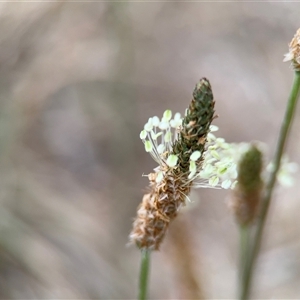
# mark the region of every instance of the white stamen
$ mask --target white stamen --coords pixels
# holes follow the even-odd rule
[[[169,156],[167,160],[167,162],[166,162],[169,167],[175,167],[177,163],[178,159],[178,156],[173,154],[169,155]]]
[[[190,159],[192,161],[196,161],[200,158],[201,154],[200,151],[195,151],[191,154]]]
[[[140,134],[140,138],[143,140],[146,138],[147,134],[146,130],[142,130]]]
[[[146,140],[145,143],[145,148],[146,152],[151,152],[153,148],[153,146],[151,142],[152,141]]]

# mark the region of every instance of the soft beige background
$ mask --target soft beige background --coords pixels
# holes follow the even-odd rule
[[[299,27],[300,3],[194,2],[134,2],[130,3],[104,2],[68,2],[14,3],[0,2],[0,204],[0,298],[131,299],[136,298],[139,252],[135,247],[125,247],[137,206],[147,185],[147,179],[141,174],[148,174],[156,165],[144,151],[138,134],[150,116],[161,115],[166,108],[183,112],[190,100],[195,83],[204,76],[210,80],[216,101],[216,109],[219,117],[214,123],[220,127],[219,135],[231,142],[261,140],[268,144],[272,156],[293,75],[288,65],[281,62],[288,49],[287,45]],[[202,189],[193,192],[191,198],[196,202],[182,214],[187,223],[190,250],[193,255],[193,267],[206,298],[225,299],[236,297],[238,231],[225,203],[228,191]],[[300,298],[300,195],[297,185],[289,189],[277,188],[270,213],[267,232],[257,271],[253,297],[268,299]],[[186,297],[178,281],[180,271],[172,250],[172,243],[168,236],[159,253],[153,254],[150,293],[152,299],[182,299]],[[299,163],[300,118],[298,108],[287,151],[292,160]]]

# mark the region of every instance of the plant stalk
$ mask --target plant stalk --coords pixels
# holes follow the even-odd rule
[[[138,299],[141,300],[145,300],[147,296],[148,279],[149,275],[150,254],[150,250],[143,250],[145,249],[141,250],[141,264],[140,268],[139,285],[139,295]]]
[[[242,289],[244,280],[245,269],[247,264],[247,262],[249,255],[249,246],[250,230],[250,226],[248,225],[241,225],[239,226],[240,238],[240,257],[239,268],[239,272],[238,276],[239,276],[238,280],[239,284],[239,288]]]
[[[299,96],[300,80],[300,71],[295,71],[294,81],[290,95],[287,104],[285,115],[282,123],[279,137],[274,158],[274,168],[272,172],[266,187],[266,191],[262,200],[262,207],[260,216],[258,220],[257,229],[254,236],[253,245],[249,254],[249,258],[247,263],[245,267],[245,272],[243,278],[243,283],[241,292],[240,299],[243,300],[249,299],[249,295],[252,279],[252,277],[255,261],[260,248],[262,237],[263,231],[265,224],[270,204],[273,191],[276,181],[276,177],[279,169],[282,156],[295,110],[297,102]]]

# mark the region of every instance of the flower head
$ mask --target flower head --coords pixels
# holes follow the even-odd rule
[[[186,175],[188,184],[192,182],[194,187],[211,187],[228,189],[235,187],[237,176],[237,163],[239,156],[247,147],[245,144],[233,144],[228,143],[222,138],[217,138],[212,132],[218,131],[218,127],[214,125],[209,126],[208,134],[204,137],[202,141],[196,143],[201,145],[201,143],[205,144],[202,151],[198,150],[184,152],[184,157],[181,162],[186,162],[187,168],[180,170],[182,176]],[[150,153],[154,160],[158,163],[160,167],[156,169],[157,173],[163,174],[166,166],[175,168],[180,161],[178,155],[174,154],[173,147],[174,144],[180,142],[180,132],[182,128],[182,119],[180,113],[175,113],[174,118],[171,120],[172,113],[170,110],[166,110],[161,120],[157,117],[153,117],[149,119],[140,135],[145,147],[146,152]],[[158,120],[154,125],[153,120]],[[162,174],[158,178],[162,179]]]
[[[172,120],[172,111],[167,109],[164,113],[162,118],[160,119],[156,116],[149,118],[148,122],[144,125],[144,129],[140,132],[140,137],[144,144],[146,152],[149,152],[153,158],[159,165],[164,166],[176,167],[178,159],[176,155],[172,154],[172,146],[178,138],[178,134],[182,123],[182,119],[180,113],[176,113]]]
[[[263,167],[263,161],[262,152],[255,145],[251,145],[248,149],[241,157],[238,164],[238,181],[233,193],[231,200],[229,204],[239,224],[249,224],[255,217],[257,213],[260,202],[263,183],[261,176],[261,172]]]
[[[130,235],[130,240],[135,242],[139,248],[153,249],[157,250],[159,247],[165,234],[170,222],[175,218],[180,207],[185,204],[188,195],[192,186],[193,182],[200,172],[203,161],[207,136],[210,131],[210,126],[214,116],[214,102],[210,84],[207,79],[202,78],[196,86],[193,93],[193,98],[183,119],[177,112],[172,119],[173,114],[171,110],[166,110],[160,120],[157,116],[148,119],[140,136],[145,146],[146,152],[149,152],[158,165],[154,170],[155,172],[148,175],[150,182],[150,191],[144,196],[143,201],[138,210],[136,219],[133,225],[133,229]]]
[[[158,250],[170,223],[176,216],[181,206],[185,205],[189,193],[192,187],[207,187],[229,189],[234,189],[236,199],[235,204],[236,215],[242,223],[249,222],[254,218],[265,173],[261,174],[262,159],[261,144],[255,143],[255,147],[249,143],[228,143],[222,138],[215,136],[213,132],[217,131],[218,127],[210,124],[214,118],[214,100],[209,82],[203,77],[196,86],[193,93],[193,98],[183,118],[178,112],[173,115],[172,110],[166,110],[161,118],[156,116],[149,118],[140,134],[146,150],[158,164],[153,173],[149,174],[150,187],[149,192],[145,194],[142,202],[137,211],[137,217],[134,222],[130,238],[139,248]],[[282,162],[278,177],[280,183],[290,184],[292,180],[290,174],[296,170],[295,164],[286,161]],[[249,202],[251,204],[247,206],[243,205]]]
[[[289,52],[286,54],[285,55],[284,62],[289,61],[291,61],[292,66],[295,71],[300,71],[300,29],[298,29],[292,40],[289,45]]]

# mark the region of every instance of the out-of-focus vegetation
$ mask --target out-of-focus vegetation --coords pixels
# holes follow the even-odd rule
[[[136,297],[139,252],[135,247],[126,247],[133,218],[147,183],[141,175],[149,173],[156,166],[145,152],[138,134],[149,116],[160,115],[167,108],[182,112],[189,102],[195,83],[204,76],[210,80],[216,101],[216,110],[219,117],[214,123],[220,127],[220,135],[230,142],[258,140],[266,142],[272,151],[274,147],[294,73],[282,61],[288,43],[299,25],[300,6],[296,3],[215,3],[155,2],[125,3],[69,2],[19,3],[1,2],[0,7],[0,198],[0,298],[69,298],[130,299]],[[237,230],[232,216],[223,202],[229,192],[203,189],[192,194],[193,204],[184,213],[189,248],[198,282],[199,293],[207,298],[231,298],[235,296],[237,265]],[[296,186],[289,189],[277,189],[270,215],[262,254],[258,262],[253,298],[298,298],[300,293],[300,221],[298,214],[300,207],[300,194]],[[186,297],[180,274],[180,252],[174,248],[174,239],[171,234],[163,244],[161,251],[153,255],[150,291],[152,298],[177,299]],[[299,162],[299,109],[288,151],[292,161]]]

